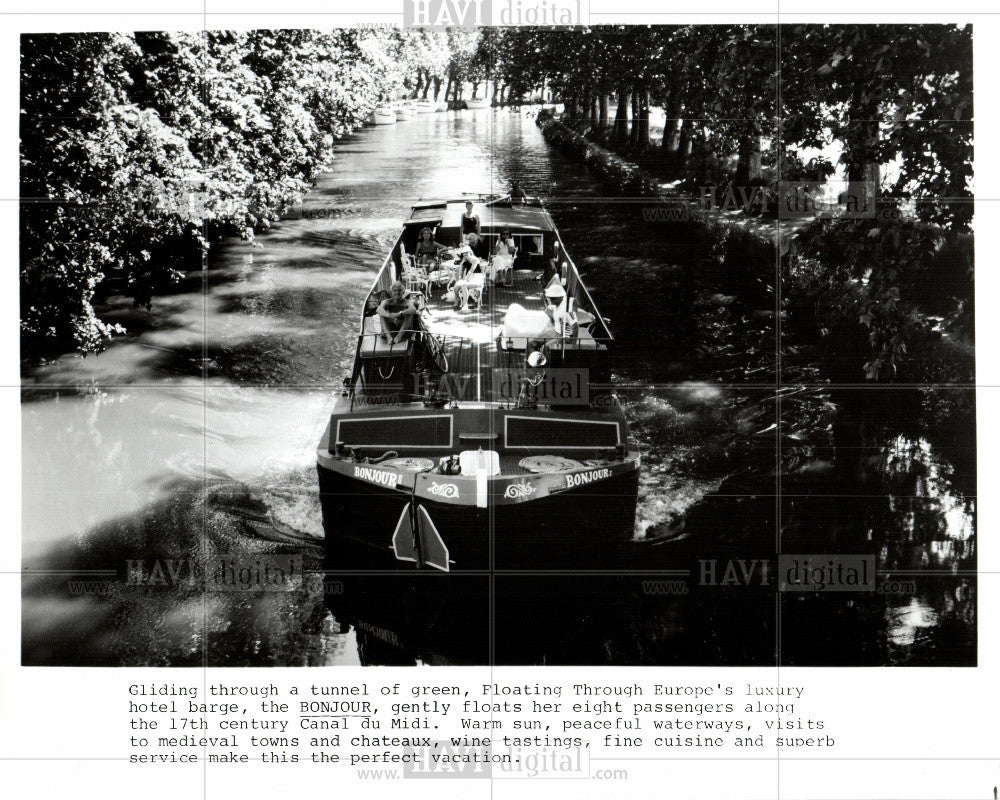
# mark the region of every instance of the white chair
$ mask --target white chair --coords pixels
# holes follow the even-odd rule
[[[481,306],[483,303],[483,295],[486,294],[486,277],[485,273],[479,272],[473,272],[466,280],[465,290],[470,299],[475,300],[477,305]]]
[[[426,272],[415,264],[411,256],[407,253],[401,247],[400,251],[401,273],[401,280],[405,287],[407,292],[418,292],[422,294],[430,294],[431,282]]]
[[[431,271],[428,275],[428,279],[431,285],[447,286],[453,282],[457,276],[457,266],[453,263],[442,262],[438,269]]]
[[[514,258],[512,255],[502,254],[498,254],[492,257],[490,272],[491,270],[491,279],[495,282],[500,282],[501,276],[504,283],[509,282],[511,278],[513,270]]]
[[[455,288],[458,296],[462,301],[462,308],[467,310],[469,300],[474,299],[479,307],[483,305],[483,296],[486,291],[486,277],[483,272],[478,271],[468,275],[464,280],[456,281]]]

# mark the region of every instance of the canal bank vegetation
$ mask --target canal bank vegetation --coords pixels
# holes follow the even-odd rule
[[[316,175],[330,166],[336,140],[360,127],[378,105],[406,96],[455,92],[447,81],[478,76],[473,57],[479,40],[471,34],[383,28],[355,28],[321,32],[298,30],[237,32],[31,34],[21,39],[20,275],[22,360],[29,362],[69,348],[86,353],[99,351],[122,328],[101,320],[100,303],[108,293],[127,293],[142,307],[177,282],[183,270],[200,267],[207,248],[222,234],[251,238],[302,197]]]
[[[816,26],[606,27],[545,32],[528,29],[509,29],[507,47],[536,53],[534,60],[497,59],[498,80],[528,94],[546,89],[566,107],[559,121],[543,113],[539,122],[547,139],[624,195],[669,199],[655,225],[708,226],[715,251],[728,250],[730,264],[756,265],[762,272],[744,275],[755,286],[769,276],[771,287],[780,278],[786,331],[827,354],[827,374],[843,381],[971,379],[973,370],[972,103],[971,31],[968,27],[928,26]],[[812,201],[834,192],[833,211]],[[802,208],[778,208],[790,199],[806,201]],[[656,107],[663,127],[650,128]],[[759,223],[751,228],[740,223],[749,217]]]
[[[102,299],[123,292],[145,307],[200,263],[219,235],[253,236],[298,200],[333,158],[336,140],[361,126],[378,105],[403,98],[447,101],[452,107],[487,98],[496,106],[555,99],[566,107],[559,124],[543,120],[547,137],[627,195],[692,198],[740,198],[737,216],[776,225],[781,181],[808,181],[817,196],[833,177],[851,194],[873,203],[878,216],[797,222],[793,242],[722,224],[704,238],[713,252],[728,252],[760,293],[760,308],[771,305],[765,265],[781,256],[782,295],[800,312],[788,323],[838,355],[845,335],[866,345],[852,373],[864,377],[899,377],[927,359],[921,344],[949,336],[957,353],[967,350],[973,334],[971,28],[952,26],[630,26],[448,30],[373,28],[302,31],[26,35],[21,46],[21,192],[20,251],[22,357],[28,362],[68,348],[97,353],[121,328],[101,320]],[[648,223],[691,227],[696,218]]]

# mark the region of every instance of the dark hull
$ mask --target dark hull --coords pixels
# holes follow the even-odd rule
[[[490,501],[485,508],[419,498],[417,502],[425,508],[449,551],[451,572],[499,570],[613,569],[620,564],[634,528],[638,482],[638,469],[605,480],[514,505]],[[318,470],[329,570],[414,570],[414,564],[396,560],[392,547],[393,533],[407,503],[414,499],[408,492],[380,488],[320,466]]]

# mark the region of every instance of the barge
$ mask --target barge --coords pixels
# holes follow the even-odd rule
[[[479,197],[421,201],[413,207],[370,290],[360,318],[353,366],[317,449],[317,466],[329,569],[348,572],[433,570],[444,572],[491,572],[495,570],[613,569],[633,536],[641,458],[611,380],[613,337],[562,242],[551,216],[539,198]],[[463,279],[463,214],[471,201],[482,239],[480,253],[493,253],[500,233],[508,231],[516,246],[512,257],[483,256],[481,277],[465,295],[469,308],[455,307],[456,279]],[[395,282],[403,283],[417,313],[414,328],[399,340],[384,335],[377,308]],[[425,228],[442,247],[440,257],[421,269],[414,256],[418,239]]]

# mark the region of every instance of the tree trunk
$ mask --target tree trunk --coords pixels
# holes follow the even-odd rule
[[[848,210],[872,212],[880,184],[879,155],[878,151],[879,143],[879,111],[877,102],[872,101],[859,91],[851,101],[848,133],[846,137],[844,159],[846,165],[847,189],[846,196],[842,201],[847,203]]]
[[[422,99],[427,101],[431,85],[432,78],[429,72],[425,72],[425,80],[423,88]]]
[[[633,147],[640,151],[644,150],[649,144],[649,96],[648,91],[645,87],[640,85],[634,89],[632,102],[633,114],[632,128],[630,137]]]
[[[758,132],[754,131],[741,138],[738,149],[738,159],[734,179],[734,187],[749,188],[752,181],[759,180],[761,176],[761,164],[762,160],[761,149],[761,138]]]
[[[598,98],[598,108],[597,127],[601,129],[607,128],[609,120],[608,105],[608,94],[601,88]]]
[[[627,141],[628,137],[628,106],[629,94],[627,85],[620,85],[617,89],[617,104],[616,113],[612,135],[612,140],[619,143]]]
[[[639,93],[634,87],[630,94],[631,118],[631,123],[628,138],[630,146],[635,147],[637,140],[637,126],[640,113],[639,106]]]
[[[449,100],[453,85],[453,77],[449,74],[444,94],[444,102],[448,102]],[[437,99],[436,95],[434,99]]]
[[[682,107],[682,94],[679,87],[675,84],[670,88],[665,105],[665,121],[662,141],[662,145],[665,151],[670,154],[676,154],[680,145],[680,128],[681,122],[680,115]]]
[[[847,185],[846,196],[841,199],[848,211],[863,212],[872,212],[880,184],[880,167],[877,160],[878,122],[866,120],[853,128],[848,139],[846,159]]]
[[[692,130],[693,122],[687,118],[681,121],[680,131],[678,135],[678,145],[676,153],[679,163],[683,163],[690,155],[692,151]]]
[[[417,98],[423,86],[423,75],[419,70],[417,73],[417,79],[412,94],[412,98]]]

